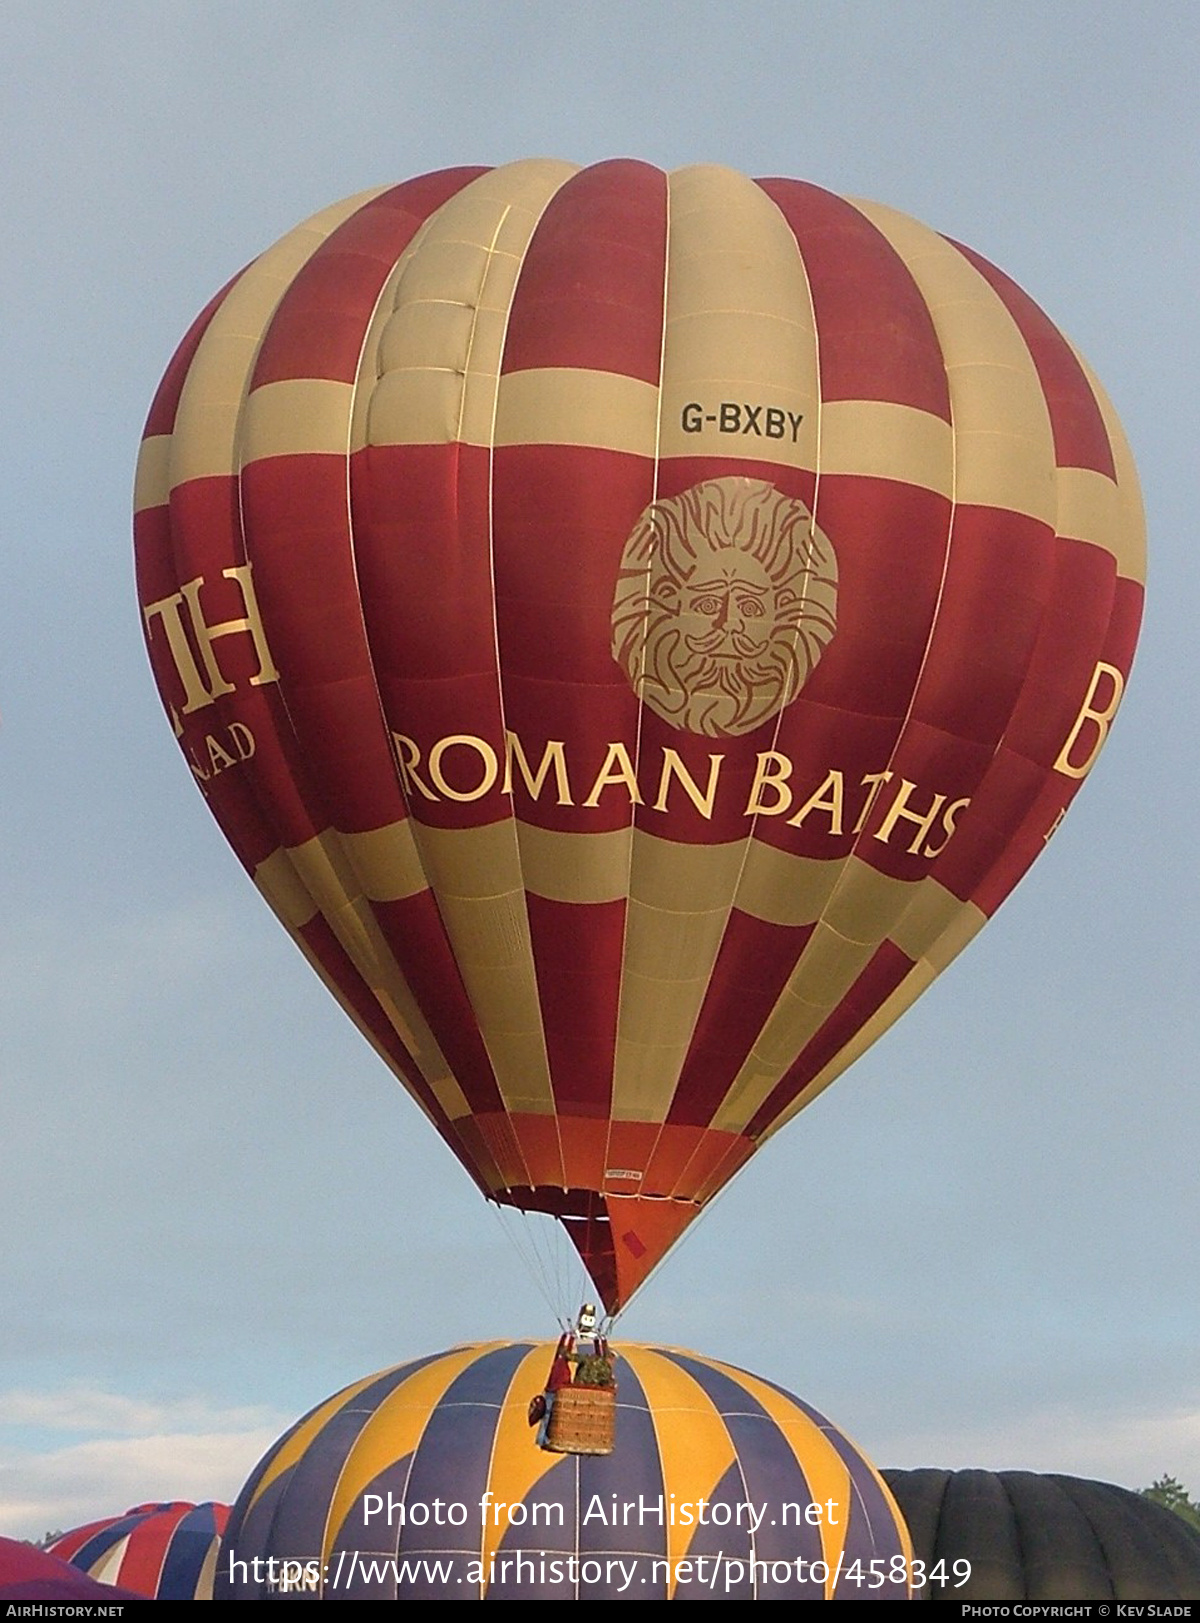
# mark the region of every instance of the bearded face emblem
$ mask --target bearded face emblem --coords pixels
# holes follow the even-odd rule
[[[832,546],[801,501],[789,498],[764,481],[730,477],[701,482],[674,498],[651,504],[641,515],[625,546],[613,603],[613,652],[639,698],[672,727],[709,737],[741,736],[779,712],[797,696],[836,630],[837,564]]]

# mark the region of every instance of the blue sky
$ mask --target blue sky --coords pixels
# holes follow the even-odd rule
[[[307,969],[245,879],[192,786],[160,711],[144,657],[132,584],[129,499],[140,427],[160,374],[193,314],[232,272],[309,212],[352,192],[440,167],[548,154],[584,163],[617,154],[794,176],[898,207],[977,249],[1013,275],[1080,346],[1115,400],[1142,472],[1152,569],[1140,655],[1110,744],[1046,855],[981,937],[889,1035],[752,1163],[627,1313],[623,1334],[693,1347],[776,1378],[832,1416],[881,1464],[1051,1468],[1139,1486],[1169,1471],[1200,1493],[1200,1105],[1197,1101],[1196,622],[1196,88],[1200,23],[1185,5],[814,4],[312,3],[79,3],[4,12],[6,225],[0,244],[4,582],[0,626],[0,1532],[24,1537],[153,1497],[232,1497],[265,1444],[302,1410],[366,1371],[463,1340],[551,1332],[552,1318],[504,1228]]]

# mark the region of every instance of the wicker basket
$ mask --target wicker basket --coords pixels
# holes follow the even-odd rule
[[[562,1386],[557,1390],[543,1447],[551,1452],[591,1455],[606,1455],[613,1453],[615,1437],[616,1393],[615,1385],[601,1388],[572,1386]]]

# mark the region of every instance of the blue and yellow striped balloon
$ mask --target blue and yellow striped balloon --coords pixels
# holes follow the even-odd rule
[[[811,1407],[766,1380],[677,1348],[625,1345],[617,1358],[618,1405],[616,1449],[610,1457],[560,1456],[538,1450],[526,1409],[545,1381],[554,1347],[526,1341],[467,1345],[372,1375],[338,1392],[297,1423],[263,1458],[240,1493],[228,1529],[214,1598],[266,1597],[507,1599],[908,1598],[909,1534],[885,1482],[857,1447]]]

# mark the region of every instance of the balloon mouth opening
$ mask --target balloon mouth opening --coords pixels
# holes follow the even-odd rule
[[[584,1188],[525,1187],[508,1189],[497,1199],[522,1211],[546,1213],[557,1218],[571,1239],[610,1317],[625,1307],[637,1289],[700,1210],[699,1202],[666,1197],[608,1194]]]

